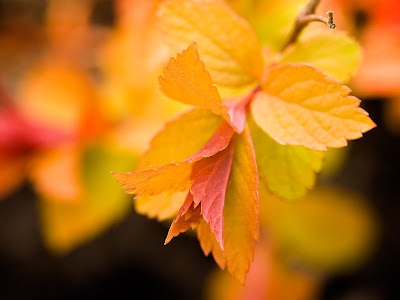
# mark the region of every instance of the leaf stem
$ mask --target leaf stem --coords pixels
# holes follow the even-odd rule
[[[297,17],[291,33],[287,41],[283,46],[282,51],[290,45],[296,41],[301,32],[309,23],[314,22],[320,22],[324,23],[332,29],[336,27],[333,21],[333,11],[327,12],[328,18],[316,15],[315,11],[320,1],[321,0],[309,0],[309,2],[304,6],[300,12]]]

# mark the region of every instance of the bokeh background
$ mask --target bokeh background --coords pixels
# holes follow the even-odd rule
[[[135,299],[308,299],[400,299],[400,217],[400,31],[400,3],[396,0],[325,0],[318,9],[320,14],[333,9],[338,30],[345,29],[361,44],[362,60],[357,72],[348,84],[378,126],[359,140],[351,142],[346,149],[330,151],[316,188],[297,204],[289,204],[273,198],[261,206],[261,237],[246,285],[243,289],[226,274],[218,271],[212,258],[204,256],[194,235],[186,234],[163,246],[169,223],[158,222],[135,212],[131,196],[127,196],[110,175],[110,171],[127,172],[135,169],[140,154],[165,121],[188,108],[165,97],[159,92],[157,78],[171,54],[181,50],[168,48],[157,29],[155,18],[158,1],[130,0],[0,0],[0,299],[80,299],[129,297]],[[283,44],[299,8],[307,1],[237,0],[227,2],[252,24],[263,43],[275,51]]]

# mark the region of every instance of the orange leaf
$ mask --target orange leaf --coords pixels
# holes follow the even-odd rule
[[[181,54],[177,53],[177,58],[172,57],[163,72],[163,76],[159,76],[160,89],[164,94],[170,98],[186,104],[196,105],[202,108],[208,108],[214,113],[222,116],[228,123],[230,120],[226,107],[221,104],[222,103],[221,98],[215,85],[212,84],[211,76],[205,68],[204,64],[200,59],[197,49],[197,45],[194,41],[186,50],[183,50]]]
[[[81,181],[81,176],[79,175],[80,161],[80,152],[77,148],[65,147],[53,149],[45,152],[38,155],[32,166],[30,174],[36,192],[42,195],[45,195],[48,200],[57,203],[75,204],[81,202],[82,200],[83,187]]]
[[[148,169],[148,170],[124,173],[112,173],[118,182],[121,183],[121,187],[131,189],[126,193],[136,194],[136,197],[155,195],[162,193],[170,192],[183,191],[189,189],[190,185],[189,177],[191,169],[192,163],[213,155],[227,147],[234,132],[232,128],[225,122],[222,122],[218,129],[205,145],[197,152],[183,162],[174,163]]]
[[[193,164],[192,171],[190,177],[192,184],[190,190],[193,195],[195,206],[201,204],[201,213],[206,222],[210,224],[211,229],[216,238],[222,250],[224,248],[223,241],[224,219],[224,206],[226,190],[231,169],[234,150],[234,143],[231,142],[227,148],[211,157],[205,158]]]
[[[274,67],[267,73],[263,85],[263,91],[257,93],[251,105],[252,114],[257,125],[279,143],[293,145],[302,145],[312,150],[326,151],[327,147],[338,148],[346,146],[348,140],[360,138],[364,132],[368,131],[376,126],[365,111],[359,107],[360,100],[355,97],[349,95],[350,89],[337,80],[329,78],[323,73],[310,65],[289,63]]]
[[[237,136],[235,150],[230,177],[227,189],[224,210],[225,224],[224,235],[225,242],[224,247],[224,256],[227,262],[227,267],[230,273],[240,281],[243,282],[248,271],[250,263],[253,259],[254,247],[254,243],[258,236],[259,231],[258,208],[259,204],[258,189],[259,184],[254,149],[249,130],[246,126],[243,134]]]
[[[208,256],[212,252],[214,259],[218,265],[221,269],[225,269],[226,265],[226,260],[224,256],[223,252],[210,228],[209,224],[205,220],[201,220],[203,221],[198,225],[197,230],[197,234],[200,245],[205,255]]]
[[[184,203],[180,209],[177,216],[174,220],[170,227],[167,237],[164,244],[168,244],[172,238],[177,236],[181,233],[187,231],[191,227],[193,231],[201,221],[202,217],[200,211],[200,206],[196,207],[194,202],[192,193],[189,192]]]

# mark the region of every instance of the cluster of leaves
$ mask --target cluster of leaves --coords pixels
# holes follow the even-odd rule
[[[143,154],[138,172],[112,174],[130,194],[135,194],[135,204],[138,211],[161,220],[177,215],[170,228],[166,241],[191,228],[197,228],[197,235],[205,255],[212,253],[219,266],[228,269],[233,276],[243,282],[253,257],[254,243],[259,234],[259,189],[265,189],[286,200],[293,200],[303,195],[314,184],[316,172],[320,171],[324,152],[328,147],[339,148],[347,145],[347,141],[359,138],[375,126],[364,110],[359,107],[360,100],[350,95],[351,90],[339,80],[348,80],[357,64],[358,50],[356,43],[343,33],[318,31],[301,37],[299,41],[278,54],[263,49],[249,24],[223,2],[215,0],[172,0],[161,3],[157,12],[159,25],[167,40],[178,49],[186,49],[170,60],[159,80],[161,91],[171,99],[199,107],[172,120],[153,138],[149,150]],[[230,96],[221,98],[220,91]]]

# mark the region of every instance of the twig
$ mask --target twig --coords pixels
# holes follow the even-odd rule
[[[295,42],[303,29],[311,22],[315,22],[315,21],[324,23],[332,29],[336,27],[333,21],[333,11],[327,12],[329,18],[325,18],[321,16],[315,15],[315,10],[321,0],[310,0],[302,9],[298,15],[295,22],[294,26],[289,38],[282,48],[282,50],[286,49],[290,45]]]

